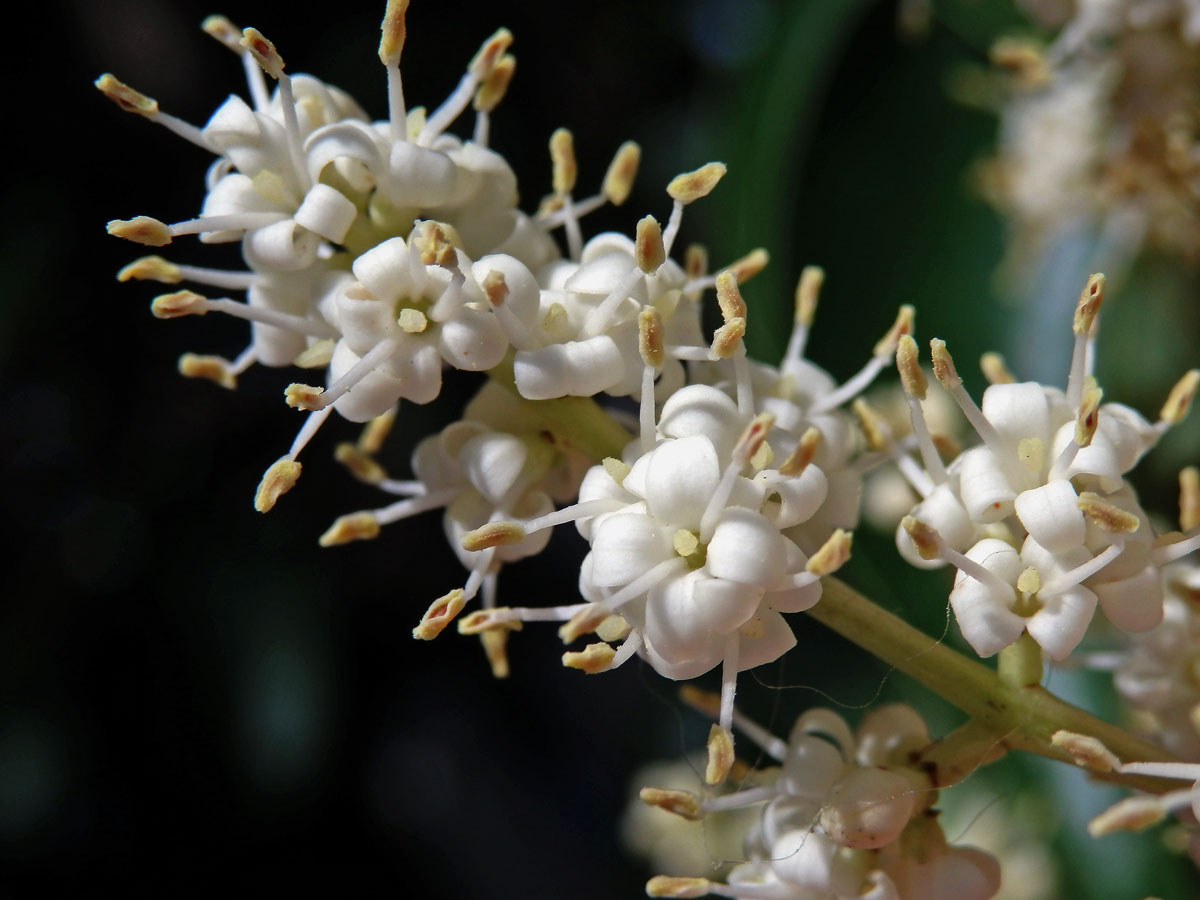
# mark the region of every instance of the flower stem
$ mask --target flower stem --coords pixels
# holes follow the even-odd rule
[[[1016,642],[1001,650],[998,657],[997,676],[1003,684],[1016,688],[1024,688],[1037,685],[1041,682],[1043,673],[1043,657],[1041,648],[1028,632],[1023,632]]]
[[[1123,761],[1171,761],[1171,754],[1052,695],[1038,684],[1023,686],[1005,683],[995,671],[963,655],[883,609],[836,578],[825,577],[822,600],[807,613],[847,639],[925,685],[970,716],[1007,748],[1022,750],[1073,764],[1070,754],[1050,742],[1054,733],[1062,729],[1096,737]],[[1160,794],[1171,786],[1169,781],[1094,771],[1096,777]]]

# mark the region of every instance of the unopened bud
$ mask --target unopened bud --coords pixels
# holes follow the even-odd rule
[[[440,634],[446,627],[461,611],[465,604],[465,595],[463,590],[456,588],[434,601],[425,613],[419,623],[413,630],[413,638],[421,640],[431,640]]]
[[[726,166],[719,162],[711,162],[696,170],[676,176],[667,186],[667,192],[672,199],[682,204],[687,205],[709,194],[727,171]]]
[[[159,220],[146,216],[138,216],[128,220],[112,220],[107,223],[107,232],[111,235],[145,245],[158,247],[170,244],[173,239],[168,226]]]
[[[254,502],[256,510],[263,513],[270,511],[282,495],[292,489],[300,476],[302,467],[298,461],[283,457],[270,466],[264,474],[257,489]]]
[[[633,187],[640,161],[641,149],[636,142],[626,141],[618,149],[605,175],[602,191],[607,200],[615,206],[620,206],[626,201]]]

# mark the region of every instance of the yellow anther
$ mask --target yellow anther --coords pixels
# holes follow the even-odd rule
[[[733,741],[733,736],[729,730],[714,723],[711,727],[706,746],[707,752],[707,759],[705,773],[705,782],[711,786],[717,786],[723,784],[727,777],[735,759]]]
[[[151,305],[151,312],[156,318],[165,319],[174,318],[191,315],[204,315],[207,310],[207,299],[201,295],[188,290],[184,290],[155,297]]]
[[[481,632],[479,637],[494,678],[505,679],[510,675],[510,669],[507,654],[507,644],[509,635],[511,631],[507,629],[494,629]]]
[[[699,799],[688,791],[643,787],[639,793],[639,798],[644,803],[690,821],[699,821],[704,815]]]
[[[761,272],[768,265],[770,257],[768,251],[764,248],[756,248],[729,265],[726,270],[733,274],[738,284],[742,284]]]
[[[989,351],[982,354],[980,361],[980,368],[989,384],[1004,384],[1015,383],[1016,379],[1007,368],[1004,358],[1001,354]]]
[[[324,388],[319,386],[313,386],[300,383],[291,383],[285,389],[285,401],[289,407],[307,411],[315,411],[323,409],[326,405],[321,396],[324,392]]]
[[[321,547],[328,547],[360,540],[367,540],[376,538],[380,532],[380,523],[373,512],[360,512],[341,516],[321,535],[318,542]]]
[[[957,372],[952,358],[943,340],[934,338],[930,341],[930,345],[933,368],[935,376],[940,383],[949,390],[961,385],[962,381]]]
[[[465,595],[462,589],[456,588],[435,600],[424,614],[417,626],[412,630],[413,637],[420,640],[431,640],[437,636],[458,616],[465,604]]]
[[[116,104],[124,111],[150,118],[156,116],[159,111],[157,101],[139,92],[125,84],[109,73],[103,73],[94,83],[95,87]]]
[[[1174,386],[1170,392],[1159,414],[1160,420],[1173,425],[1178,424],[1186,418],[1200,382],[1200,369],[1194,369],[1187,372]]]
[[[324,368],[330,364],[336,344],[335,339],[322,339],[313,343],[300,352],[293,361],[293,365],[307,369]]]
[[[1100,837],[1118,831],[1140,831],[1161,821],[1166,816],[1166,810],[1159,798],[1135,796],[1126,798],[1094,818],[1088,825],[1088,832],[1093,837]]]
[[[709,194],[727,171],[726,166],[719,162],[710,162],[696,170],[676,176],[667,186],[667,192],[672,199],[682,204],[687,205]]]
[[[666,253],[663,241],[661,228],[655,217],[647,215],[638,222],[636,228],[634,250],[635,261],[639,268],[647,274],[654,274],[665,261]]]
[[[409,334],[419,334],[424,332],[428,327],[428,320],[424,314],[419,310],[414,308],[406,307],[401,310],[398,317],[398,324],[403,331]]]
[[[892,445],[892,436],[888,427],[882,416],[862,397],[858,397],[853,401],[852,408],[865,437],[868,449],[874,452],[884,452]]]
[[[482,44],[480,49],[470,63],[468,67],[468,72],[479,81],[483,81],[510,47],[513,41],[513,34],[506,28],[500,28]]]
[[[1104,297],[1106,279],[1103,274],[1098,273],[1090,276],[1081,294],[1075,310],[1073,328],[1075,335],[1085,335],[1090,332]]]
[[[573,146],[573,135],[567,128],[557,128],[550,138],[549,147],[552,164],[552,184],[554,193],[559,196],[565,196],[573,190],[577,176],[577,164]]]
[[[504,97],[515,73],[516,57],[510,54],[505,54],[498,61],[476,92],[473,101],[473,105],[476,110],[481,112],[490,113],[497,107]]]
[[[230,370],[229,362],[223,358],[215,356],[185,353],[178,359],[178,370],[184,377],[205,379],[231,390],[236,388],[236,378]]]
[[[570,644],[583,635],[593,633],[599,625],[611,615],[609,611],[599,604],[590,604],[577,612],[565,623],[558,629],[558,635],[564,644]]]
[[[731,270],[725,270],[716,275],[716,293],[719,306],[724,322],[728,323],[737,318],[745,319],[747,312],[747,308],[739,289],[736,275]]]
[[[117,281],[126,282],[132,280],[147,280],[156,281],[161,283],[174,284],[181,282],[183,277],[179,267],[159,256],[153,255],[139,258],[122,268],[117,275]]]
[[[1098,494],[1086,491],[1078,495],[1077,505],[1088,521],[1107,533],[1122,534],[1132,534],[1140,528],[1141,522],[1138,516],[1105,500]]]
[[[363,428],[357,442],[357,448],[362,452],[372,456],[379,452],[396,419],[398,411],[394,408],[373,418]]]
[[[264,36],[254,27],[243,29],[240,45],[247,49],[258,64],[268,75],[277,79],[282,76],[286,64],[273,43]]]
[[[456,249],[462,243],[456,229],[447,223],[432,221],[426,221],[421,223],[414,237],[410,236],[410,242],[415,239],[422,263],[427,266],[435,265],[450,269],[458,264]]]
[[[841,529],[837,529],[808,561],[805,568],[809,573],[821,576],[827,575],[837,571],[850,559],[852,544],[852,534]]]
[[[1102,392],[1098,387],[1090,386],[1084,389],[1076,419],[1075,440],[1079,447],[1085,447],[1089,446],[1098,427],[1099,420],[1098,415]]]
[[[912,540],[915,548],[920,556],[926,560],[941,559],[938,543],[938,534],[935,529],[911,516],[905,516],[902,520],[901,524]]]
[[[500,307],[505,303],[509,295],[509,291],[504,274],[498,270],[491,270],[479,284],[486,298],[493,307]]]
[[[410,0],[387,0],[385,14],[381,24],[381,38],[378,51],[379,59],[386,65],[397,64],[401,56],[406,37],[406,13]]]
[[[1022,87],[1031,88],[1046,84],[1051,76],[1051,70],[1040,45],[1029,40],[1017,38],[1001,38],[993,44],[988,55],[994,64],[1013,73]]]
[[[646,894],[651,897],[684,898],[694,898],[701,897],[709,893],[711,884],[707,879],[699,877],[660,876],[652,877],[646,884]]]
[[[820,431],[811,425],[801,437],[793,451],[779,468],[780,474],[787,476],[799,476],[812,461],[822,439]]]
[[[1187,533],[1200,526],[1200,470],[1196,467],[1188,467],[1181,470],[1179,474],[1180,495],[1179,502],[1179,521],[1181,530]]]
[[[1051,744],[1066,751],[1079,766],[1102,772],[1110,772],[1119,768],[1121,764],[1120,759],[1098,739],[1092,736],[1059,729],[1052,735]]]
[[[702,277],[707,273],[708,265],[708,252],[704,245],[697,243],[692,243],[685,249],[684,264],[685,273],[689,279],[696,279]]]
[[[602,192],[608,201],[617,206],[622,205],[628,198],[634,183],[640,162],[641,148],[636,142],[626,141],[619,147],[608,168],[603,183]]]
[[[716,718],[720,711],[720,695],[715,692],[705,691],[690,685],[685,685],[679,688],[679,697],[681,701],[701,713],[711,718]]]
[[[896,363],[903,389],[907,395],[918,400],[925,400],[928,385],[919,364],[919,352],[915,341],[909,333],[900,336],[896,351]]]
[[[764,412],[755,416],[742,432],[733,450],[733,459],[746,462],[754,457],[761,447],[774,424],[775,419],[772,414]]]
[[[336,460],[347,468],[356,479],[367,484],[377,485],[386,479],[387,474],[384,468],[375,460],[356,445],[348,442],[343,442],[336,446],[334,455]]]
[[[1041,578],[1039,570],[1031,566],[1022,570],[1018,577],[1016,584],[1017,590],[1025,594],[1031,595],[1036,594],[1041,590],[1042,584]]]
[[[795,297],[795,321],[805,327],[810,327],[813,321],[825,275],[824,271],[820,266],[809,265],[803,269],[796,288]]]
[[[264,474],[257,489],[254,502],[256,510],[263,513],[270,511],[282,495],[292,489],[300,476],[302,468],[299,462],[284,456],[271,465]]]
[[[523,528],[517,523],[508,521],[497,521],[488,523],[463,535],[461,545],[465,550],[474,552],[494,547],[518,543],[524,539],[526,534]]]
[[[168,226],[159,220],[146,216],[138,216],[129,220],[112,220],[107,223],[107,232],[111,235],[145,245],[158,247],[170,244],[173,239]]]
[[[665,360],[664,330],[662,316],[658,309],[652,306],[644,309],[640,312],[638,320],[639,330],[639,351],[644,363],[656,369],[661,368]]]
[[[204,32],[218,41],[228,49],[240,55],[243,49],[240,43],[242,35],[241,29],[237,28],[229,19],[222,15],[210,15],[201,22],[201,27]]]
[[[459,620],[457,627],[458,632],[465,635],[480,634],[490,630],[499,629],[514,631],[522,630],[523,624],[519,619],[511,617],[511,610],[507,607],[495,607],[491,609],[478,610]]]
[[[589,674],[595,674],[608,670],[615,655],[615,650],[609,644],[597,642],[589,645],[582,651],[569,651],[563,654],[562,663],[565,667],[577,669]]]
[[[750,465],[756,470],[761,470],[769,467],[774,459],[774,451],[768,442],[764,441],[758,448],[750,459]]]
[[[876,344],[873,350],[873,355],[890,357],[895,354],[899,339],[904,335],[911,335],[915,316],[915,307],[906,304],[900,307],[896,319],[888,331]]]
[[[958,457],[962,451],[962,446],[956,439],[948,435],[937,433],[931,433],[931,439],[940,456],[946,461],[950,461]]]
[[[732,357],[737,351],[740,346],[746,330],[746,323],[744,318],[734,318],[716,330],[710,350],[716,358],[723,359]]]

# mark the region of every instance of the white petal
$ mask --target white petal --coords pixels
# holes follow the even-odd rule
[[[738,661],[738,671],[744,671],[777,660],[796,645],[796,639],[792,630],[782,615],[773,610],[760,607],[757,613],[748,620],[747,625],[740,637]]]
[[[1044,606],[1027,621],[1027,630],[1053,660],[1064,660],[1081,640],[1094,614],[1098,597],[1090,590],[1081,586],[1077,586],[1060,593],[1047,595],[1045,591],[1039,592],[1038,598]]]
[[[1149,565],[1135,575],[1121,580],[1091,585],[1105,615],[1117,627],[1130,632],[1144,632],[1156,627],[1163,621],[1163,580],[1161,572],[1156,566]]]
[[[1005,471],[989,448],[981,446],[965,451],[960,458],[960,493],[963,504],[970,518],[976,522],[983,523],[997,522],[1011,514],[1017,493],[1009,482]]]
[[[374,297],[385,301],[394,302],[415,292],[415,284],[407,246],[403,238],[397,237],[382,242],[357,257],[351,265],[354,275]]]
[[[350,390],[333,403],[333,407],[341,415],[352,422],[365,422],[388,411],[397,401],[403,388],[402,383],[379,369],[373,369]],[[335,346],[330,365],[329,380],[334,381],[359,362],[360,358],[340,340]]]
[[[1056,479],[1038,488],[1022,492],[1015,500],[1014,507],[1016,514],[1031,536],[1041,545],[1053,553],[1063,552],[1071,548],[1082,546],[1086,535],[1086,526],[1084,516],[1078,505],[1078,496],[1068,480]]]
[[[651,590],[647,601],[645,632],[652,640],[657,651],[664,659],[675,663],[710,654],[717,648],[716,641],[722,648],[725,638],[755,613],[761,593],[752,587],[712,578],[700,571],[693,571],[680,578],[669,579]]]
[[[708,545],[706,568],[713,576],[767,588],[777,583],[784,574],[786,562],[786,551],[782,535],[763,515],[744,508],[728,508],[722,516]]]
[[[422,404],[431,402],[440,394],[441,382],[442,362],[436,346],[430,342],[426,342],[413,352],[404,356],[405,364],[397,374],[402,374],[403,389],[401,396],[413,403]],[[394,371],[398,368],[393,365],[388,367]]]
[[[933,492],[912,510],[912,516],[936,529],[953,549],[964,552],[975,542],[977,529],[949,483],[943,483],[935,488]],[[903,527],[898,525],[896,533],[896,545],[904,559],[916,567],[931,569],[946,565],[941,559],[925,560],[917,553],[911,538]]]
[[[457,456],[466,476],[477,490],[494,504],[498,504],[520,478],[527,456],[525,444],[516,436],[500,432],[486,432],[470,439],[463,444]]]
[[[441,325],[439,339],[442,358],[455,368],[467,371],[480,371],[492,368],[502,360],[508,347],[508,342],[496,317],[489,311],[462,307],[455,316]]]
[[[389,163],[388,196],[393,204],[404,207],[433,207],[452,202],[457,188],[458,170],[453,161],[445,153],[421,147],[409,141],[398,141],[393,144],[390,152]]]
[[[721,460],[728,458],[743,426],[736,403],[719,389],[706,385],[696,384],[683,387],[664,403],[659,422],[659,432],[665,436],[678,438],[696,435],[705,435],[711,440]]]
[[[620,381],[625,372],[619,349],[609,336],[601,335],[589,340],[552,345],[536,351],[521,351],[516,354],[514,365],[515,380],[519,391],[524,398],[537,400],[548,399],[569,395],[591,396],[604,390]]]
[[[674,554],[669,535],[662,534],[650,516],[631,513],[617,513],[606,518],[594,528],[592,546],[593,568],[592,575],[594,583],[602,587],[615,587],[627,584],[657,564],[671,558]]]
[[[1011,587],[1005,592],[967,576],[960,571],[957,575],[950,599],[957,621],[965,639],[980,656],[988,657],[1014,642],[1025,629],[1026,620],[1014,613],[1010,608],[1015,599],[1015,592]],[[1014,584],[1022,568],[1021,559],[1016,550],[1006,543],[995,539],[986,539],[976,544],[968,553],[968,557],[994,572],[1007,584]]]
[[[1052,420],[1052,408],[1042,385],[1034,382],[999,384],[989,386],[983,394],[981,406],[984,415],[997,431],[1012,444],[1013,448],[1024,438],[1035,438],[1045,442],[1049,440],[1055,424]]]
[[[318,183],[309,190],[294,217],[296,222],[305,228],[334,243],[341,243],[358,213],[353,203],[337,190],[327,185]]]
[[[650,453],[646,465],[634,467],[645,472],[645,495],[650,511],[659,522],[674,529],[683,528],[694,530],[699,529],[701,517],[720,479],[721,474],[715,449],[706,437],[696,436],[663,442]]]

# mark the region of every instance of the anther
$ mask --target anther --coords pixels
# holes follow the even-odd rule
[[[855,399],[852,405],[852,410],[858,420],[861,429],[866,439],[868,449],[874,452],[886,452],[892,445],[892,436],[890,430],[882,417],[862,396]]]
[[[693,794],[686,791],[643,787],[639,792],[639,799],[647,805],[660,809],[689,821],[698,821],[703,818],[703,809],[698,798]]]
[[[933,368],[935,376],[939,382],[949,390],[962,384],[962,380],[957,372],[952,358],[943,340],[934,338],[930,341],[930,345]]]
[[[1017,38],[1002,38],[994,43],[989,52],[989,57],[992,63],[1012,73],[1023,87],[1030,88],[1045,84],[1050,78],[1051,70],[1041,47],[1033,41]]]
[[[463,589],[456,588],[434,601],[425,613],[419,623],[413,630],[413,638],[421,640],[431,640],[439,635],[461,611],[466,603]]]
[[[1160,821],[1165,817],[1166,810],[1159,798],[1149,797],[1129,797],[1119,802],[1093,819],[1088,825],[1088,832],[1093,837],[1100,837],[1120,830],[1133,831],[1140,831]]]
[[[519,619],[510,617],[511,610],[506,607],[495,607],[491,609],[478,610],[459,620],[457,627],[458,632],[463,635],[480,634],[490,630],[499,629],[513,631],[522,630],[523,624]]]
[[[200,355],[185,352],[178,360],[178,370],[183,377],[207,379],[229,390],[236,388],[236,376],[231,372],[228,361],[218,356]]]
[[[209,15],[201,22],[201,27],[204,32],[218,41],[228,49],[240,55],[243,50],[240,43],[242,32],[229,19],[222,15]]]
[[[367,484],[376,485],[386,479],[387,475],[383,467],[369,455],[354,444],[348,442],[344,442],[337,445],[334,454],[336,461],[344,465],[357,480]]]
[[[463,549],[469,551],[479,551],[494,547],[518,543],[526,537],[524,529],[517,523],[506,521],[497,521],[488,523],[463,535],[461,542]]]
[[[513,34],[506,28],[500,28],[490,37],[483,44],[468,66],[468,73],[479,81],[483,81],[488,75],[513,42]]]
[[[1074,333],[1078,336],[1089,334],[1104,297],[1106,279],[1103,274],[1098,273],[1090,276],[1081,294],[1075,310],[1073,326]]]
[[[787,476],[796,476],[801,474],[808,465],[812,462],[822,438],[821,432],[814,426],[810,426],[801,437],[793,451],[779,468],[780,474]]]
[[[798,282],[795,294],[795,321],[805,327],[810,327],[813,321],[825,275],[824,270],[818,266],[810,265],[804,267]]]
[[[774,423],[774,416],[769,413],[760,413],[754,417],[741,434],[733,450],[733,460],[744,463],[754,457],[761,447]]]
[[[707,759],[705,773],[705,783],[711,786],[717,786],[723,784],[727,778],[735,759],[732,732],[718,724],[714,723],[711,727],[706,746],[707,752]]]
[[[157,101],[139,92],[125,84],[109,73],[103,73],[94,83],[95,87],[116,104],[124,111],[149,118],[155,117],[159,112]]]
[[[939,535],[935,529],[910,515],[906,515],[900,523],[912,540],[915,548],[922,559],[929,560],[940,559]]]
[[[1004,358],[1001,354],[989,351],[982,354],[980,361],[980,368],[989,384],[1004,384],[1015,383],[1016,379],[1007,368]]]
[[[756,248],[726,267],[728,272],[732,273],[738,284],[742,284],[761,272],[769,264],[769,252],[764,248]]]
[[[919,364],[919,352],[914,339],[909,333],[900,336],[896,351],[896,362],[903,389],[908,396],[918,400],[925,400],[927,389],[926,380]]]
[[[582,651],[569,651],[563,654],[562,663],[565,667],[577,669],[589,674],[595,674],[605,671],[610,667],[616,652],[613,647],[606,643],[597,642],[590,644]]]
[[[300,368],[313,369],[327,367],[331,361],[336,342],[332,339],[322,339],[309,345],[295,357],[292,364]]]
[[[852,543],[852,534],[841,529],[837,529],[808,561],[805,568],[809,573],[820,576],[831,574],[841,568],[850,559]]]
[[[1122,762],[1099,740],[1092,736],[1059,729],[1051,736],[1051,744],[1066,751],[1079,766],[1102,772],[1110,772],[1119,768]]]
[[[573,145],[573,135],[567,128],[557,128],[550,138],[549,147],[552,164],[552,184],[555,194],[561,196],[571,193],[575,185],[577,174],[577,165]]]
[[[725,270],[716,275],[716,293],[719,306],[724,322],[729,323],[736,318],[746,319],[747,308],[738,286],[738,280],[735,274],[730,270]]]
[[[292,408],[310,411],[316,411],[324,408],[325,404],[321,396],[324,392],[324,388],[300,383],[293,383],[288,385],[284,392],[287,405]]]
[[[348,543],[353,541],[375,539],[380,533],[380,523],[373,512],[360,512],[340,516],[320,537],[318,542],[321,547],[328,547]]]
[[[1098,426],[1098,414],[1100,402],[1102,398],[1102,389],[1093,386],[1084,389],[1080,403],[1076,421],[1075,436],[1075,443],[1082,448],[1090,445]]]
[[[271,465],[264,474],[257,489],[254,502],[256,510],[263,513],[270,511],[282,495],[292,489],[300,476],[302,467],[298,461],[284,457]]]
[[[599,604],[590,604],[577,612],[565,623],[558,630],[558,635],[564,644],[569,644],[586,634],[594,633],[601,623],[610,617],[610,612]]]
[[[138,216],[129,220],[113,220],[107,223],[107,232],[111,235],[138,243],[156,247],[168,245],[173,240],[169,227],[158,219],[146,216]]]
[[[653,216],[647,215],[638,222],[636,228],[634,251],[635,261],[638,267],[646,274],[653,275],[665,261],[666,255],[662,237],[662,231],[660,225]]]
[[[610,614],[596,627],[595,632],[600,639],[607,642],[617,642],[624,641],[629,635],[632,629],[628,621],[618,614]]]
[[[1159,414],[1160,420],[1172,425],[1180,424],[1187,415],[1200,382],[1200,369],[1194,369],[1187,372],[1174,386],[1170,392]]]
[[[609,202],[616,206],[622,205],[627,199],[633,187],[640,161],[641,149],[636,142],[626,141],[619,147],[608,168],[603,182],[602,193]]]
[[[667,193],[674,200],[682,204],[687,205],[708,195],[714,188],[727,171],[726,166],[719,162],[710,162],[696,170],[676,176],[667,186]]]
[[[732,358],[740,346],[746,330],[746,323],[744,318],[734,318],[716,330],[710,350],[715,357],[719,359]]]
[[[393,65],[399,62],[406,37],[406,12],[410,0],[388,0],[381,26],[381,37],[378,52],[381,62],[386,65]]]
[[[1179,474],[1180,495],[1179,502],[1179,521],[1181,530],[1187,533],[1200,526],[1200,470],[1196,467],[1188,467],[1181,470]]]
[[[506,679],[510,672],[507,654],[507,644],[510,630],[504,629],[494,629],[480,633],[479,637],[494,678],[501,679]]]
[[[895,354],[898,342],[902,335],[911,335],[915,316],[915,307],[907,304],[900,307],[896,318],[893,324],[886,334],[877,342],[873,350],[873,355],[877,357],[891,357]]]
[[[710,892],[711,883],[707,879],[699,877],[660,876],[652,877],[646,884],[646,894],[651,897],[682,898],[695,898],[703,896]]]
[[[243,29],[240,45],[247,49],[258,64],[267,74],[276,79],[282,78],[285,64],[275,45],[259,32],[256,28],[251,27]]]
[[[708,265],[708,255],[706,247],[701,244],[695,243],[689,245],[686,249],[684,259],[684,270],[689,280],[694,280],[702,277],[707,273]]]
[[[510,54],[505,54],[499,60],[478,89],[473,100],[473,106],[479,112],[490,113],[499,105],[506,93],[515,72],[516,58]]]
[[[364,426],[357,443],[357,448],[362,452],[368,455],[374,455],[380,450],[396,419],[397,412],[395,408],[373,418]]]
[[[655,369],[660,369],[665,360],[664,330],[662,316],[657,307],[649,306],[641,311],[638,318],[639,332],[639,351],[644,363]]]
[[[183,281],[183,276],[178,266],[157,255],[152,255],[139,258],[125,266],[118,272],[117,277],[118,282],[126,282],[132,280],[147,280],[170,284],[175,284]]]
[[[1077,505],[1088,521],[1107,533],[1120,534],[1130,534],[1135,532],[1142,526],[1138,516],[1104,500],[1097,493],[1085,491],[1078,496]]]
[[[201,295],[188,290],[184,290],[155,297],[151,305],[151,312],[156,318],[165,319],[175,318],[190,315],[204,315],[207,311],[207,299]]]

